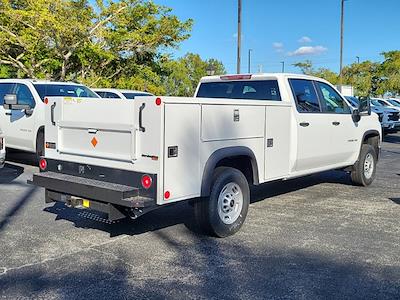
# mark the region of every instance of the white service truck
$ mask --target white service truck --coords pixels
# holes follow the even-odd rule
[[[376,114],[371,114],[368,101],[361,101],[358,109],[352,109],[332,85],[322,79],[301,75],[279,74],[260,74],[256,75],[231,75],[202,78],[194,97],[139,97],[134,101],[120,100],[69,98],[49,98],[46,113],[45,157],[40,161],[41,172],[34,175],[31,183],[45,188],[45,202],[62,201],[73,207],[88,208],[107,213],[112,221],[127,216],[135,218],[153,209],[179,201],[193,199],[196,219],[208,233],[221,237],[233,234],[239,230],[246,217],[250,201],[250,186],[276,180],[284,180],[332,169],[342,169],[351,173],[354,184],[367,186],[374,180],[381,142],[381,127]]]
[[[28,79],[0,79],[0,127],[3,131],[7,143],[5,147],[36,153],[40,156],[43,155],[44,148],[45,102],[46,96],[94,97],[99,96],[84,85],[71,82],[57,82]],[[5,103],[6,95],[9,102]],[[9,104],[12,104],[13,108],[11,110]]]

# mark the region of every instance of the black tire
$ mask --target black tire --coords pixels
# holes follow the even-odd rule
[[[250,201],[250,194],[249,185],[243,173],[236,169],[225,167],[220,167],[215,170],[210,195],[208,198],[199,199],[194,205],[194,213],[196,221],[203,231],[208,234],[219,237],[226,237],[234,234],[240,230],[246,218]],[[241,200],[237,202],[231,200],[230,202],[224,198],[220,204],[219,202],[219,198],[222,192],[227,193],[227,189],[231,186],[233,191],[237,191]],[[223,205],[229,210],[234,211],[237,204],[238,205],[235,214],[231,219],[227,219],[227,214],[224,221],[218,209],[219,205]],[[222,203],[226,200],[230,205],[225,205]],[[240,208],[239,202],[242,202],[241,209]],[[225,222],[233,222],[229,224]]]
[[[37,135],[36,148],[36,155],[38,159],[39,161],[41,157],[44,156],[44,131],[42,130],[40,130]]]
[[[358,161],[354,164],[351,173],[351,177],[353,184],[361,186],[369,186],[374,180],[376,176],[376,172],[377,156],[375,149],[371,145],[367,144],[363,144],[360,153]],[[364,169],[366,163],[367,157],[373,157],[372,168],[372,172],[370,176],[366,176],[366,173]]]

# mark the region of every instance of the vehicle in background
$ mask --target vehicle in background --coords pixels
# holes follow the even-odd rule
[[[400,108],[400,99],[391,98],[386,100],[386,101],[390,103],[393,106],[397,108]]]
[[[383,123],[382,121],[384,133],[386,134],[391,133],[396,133],[399,129],[400,131],[400,111],[388,105],[383,99],[377,98],[371,98],[371,109],[379,110],[383,112],[384,112]]]
[[[397,106],[392,104],[391,102],[386,99],[378,98],[371,98],[372,101],[376,104],[378,103],[385,107],[389,107],[396,110],[396,111],[400,112],[400,107]]]
[[[1,169],[4,165],[6,153],[5,144],[5,140],[3,136],[3,134],[0,127],[0,167]]]
[[[124,99],[130,99],[128,100],[134,99],[139,96],[154,96],[153,94],[146,92],[134,90],[117,89],[107,88],[96,88],[92,90],[97,93],[101,98]]]
[[[382,136],[381,128],[376,115],[371,115],[369,101],[362,100],[356,110],[352,109],[336,89],[327,81],[310,75],[280,74],[230,75],[207,77],[201,80],[194,97],[138,97],[133,101],[83,100],[79,103],[72,98],[50,98],[46,110],[46,151],[39,165],[42,172],[33,175],[31,183],[45,188],[44,198],[46,202],[63,202],[72,207],[87,208],[107,213],[112,221],[128,216],[134,219],[152,210],[175,202],[187,200],[193,201],[195,219],[208,233],[221,237],[229,236],[237,232],[245,221],[250,201],[250,186],[278,180],[283,180],[334,169],[341,169],[350,173],[353,184],[369,186],[375,177]]]
[[[99,98],[99,96],[85,86],[80,84],[69,82],[57,82],[43,81],[28,79],[2,79],[0,82],[0,123],[6,142],[6,147],[35,153],[39,156],[43,155],[44,145],[45,101],[45,97],[67,97],[90,98]]]

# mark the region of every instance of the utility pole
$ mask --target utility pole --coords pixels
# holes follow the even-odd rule
[[[242,0],[238,0],[238,28],[237,32],[238,36],[237,43],[237,74],[240,74],[241,64],[241,22],[242,4]]]
[[[343,66],[343,43],[344,25],[344,4],[345,0],[341,0],[341,23],[340,42],[340,86],[343,82],[343,76],[342,72]]]
[[[285,71],[285,62],[283,61],[281,62],[282,66],[282,73],[286,72]]]
[[[249,49],[248,52],[248,72],[250,75],[251,71],[251,54],[253,50],[251,49]]]
[[[357,62],[357,64],[360,64],[360,57],[358,56],[356,56]]]

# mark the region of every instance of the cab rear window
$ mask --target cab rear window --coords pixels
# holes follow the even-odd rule
[[[281,101],[281,97],[277,80],[252,80],[246,81],[240,80],[242,81],[233,81],[209,82],[201,83],[196,97],[203,98],[220,98],[239,99],[260,100],[264,100]]]

